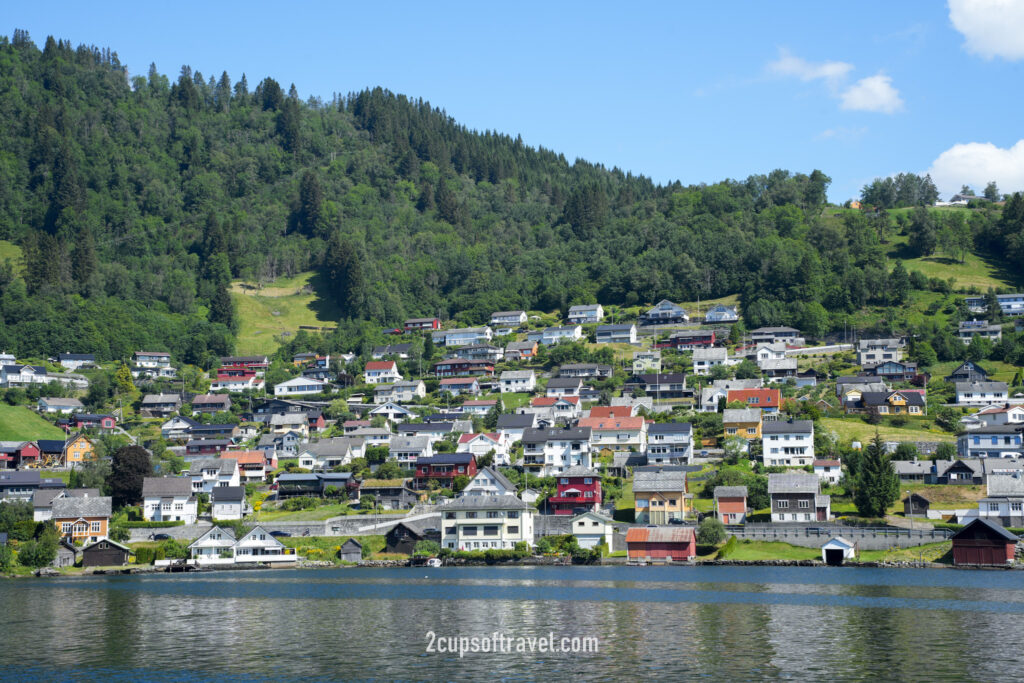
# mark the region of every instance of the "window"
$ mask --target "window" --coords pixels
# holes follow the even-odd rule
[[[584,480],[584,484],[587,485],[591,485],[593,482],[592,478],[585,478]]]
[[[669,499],[668,504],[672,506],[675,506],[676,504],[676,499]]]
[[[998,512],[1000,507],[998,503],[990,503],[989,506],[989,511],[992,512]]]
[[[497,511],[488,511],[487,514],[487,518],[491,519],[495,518],[499,518],[501,517],[501,513]]]
[[[445,535],[455,535],[456,533],[456,527],[454,526],[447,526],[449,527],[445,527],[444,531]]]
[[[95,522],[91,522],[91,533],[96,534],[101,532],[102,523],[98,521],[93,521]]]
[[[519,532],[519,527],[517,526],[510,526],[507,528],[509,534],[518,534]]]
[[[484,536],[494,536],[498,535],[499,531],[499,526],[495,525],[491,525],[487,526],[484,526],[483,531]]]
[[[465,536],[477,536],[477,526],[463,526],[462,529],[462,534]]]
[[[776,501],[776,507],[780,509],[787,509],[789,506],[789,501],[787,500],[780,500]]]
[[[799,500],[798,503],[798,507],[801,509],[807,509],[810,507],[809,502],[808,500]]]
[[[560,484],[566,485],[569,484],[569,480],[566,478],[561,478],[560,480]]]
[[[514,519],[518,518],[519,514],[518,511],[509,511],[507,515],[509,519]]]
[[[62,533],[66,534],[71,532],[72,528],[72,523],[68,522],[63,522],[61,526]]]
[[[1024,508],[1024,503],[1018,502],[1010,502],[1010,508],[1011,512],[1015,512],[1020,513]]]
[[[455,519],[456,517],[456,513],[454,512],[446,512],[445,514],[445,518],[448,519]]]
[[[184,503],[175,503],[174,506],[174,510],[177,511],[183,511],[184,507]]]
[[[477,517],[477,513],[474,511],[470,511],[472,512],[466,512],[465,518],[469,519],[474,519]]]
[[[811,520],[811,516],[809,513],[805,513],[804,516],[804,521],[809,521]]]
[[[756,434],[756,428],[747,428],[747,434],[752,435]]]

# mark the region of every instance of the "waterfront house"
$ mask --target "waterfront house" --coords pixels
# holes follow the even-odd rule
[[[768,474],[768,491],[771,502],[771,519],[773,523],[795,522],[830,521],[830,496],[820,494],[820,479],[812,473],[791,473],[777,474]]]
[[[986,496],[979,501],[978,517],[988,519],[1008,526],[1019,527],[1024,523],[1024,474],[1017,472],[1011,475],[995,475],[987,477]]]
[[[647,527],[632,527],[627,530],[626,539],[628,562],[632,564],[655,564],[690,561],[696,558],[696,539],[693,527],[679,526],[660,527],[649,526]]]
[[[634,506],[634,520],[640,524],[667,524],[674,520],[683,520],[690,510],[692,495],[687,492],[686,471],[683,467],[658,467],[639,467],[634,470],[633,487],[635,501]]]
[[[534,516],[536,511],[525,502],[512,495],[497,496],[475,495],[457,498],[441,506],[442,547],[461,550],[514,549],[517,543],[523,542],[532,547],[534,542]]]
[[[397,554],[412,555],[415,551],[415,546],[422,541],[433,541],[441,544],[441,531],[435,527],[437,523],[431,520],[415,520],[413,521],[402,521],[393,526],[385,536],[386,547],[384,552]]]
[[[713,493],[716,517],[724,524],[746,524],[748,490],[746,486],[716,486]]]
[[[822,545],[822,561],[831,566],[839,566],[843,564],[844,560],[856,558],[857,550],[857,544],[849,541],[841,536],[835,536]]]
[[[81,553],[83,568],[94,567],[123,566],[129,563],[133,552],[130,548],[109,538],[102,538],[84,546]]]
[[[614,523],[612,519],[596,511],[588,511],[573,517],[570,523],[570,530],[579,547],[583,549],[595,549],[603,545],[610,553],[613,549]]]
[[[236,542],[232,529],[215,526],[205,532],[188,546],[189,555],[192,561],[197,564],[233,564],[233,556],[232,549]]]
[[[211,512],[212,518],[218,520],[240,520],[251,510],[246,500],[244,486],[218,486],[213,489],[210,494]]]
[[[231,548],[235,564],[254,562],[269,563],[293,562],[297,559],[293,552],[261,526],[256,526],[235,543]]]
[[[61,538],[58,543],[57,552],[55,559],[50,565],[57,568],[74,566],[78,559],[79,553],[79,549],[71,542],[65,538]]]
[[[1016,548],[1019,538],[999,524],[989,519],[979,517],[973,520],[953,535],[951,539],[954,565],[987,565],[1004,566],[1014,562]]]
[[[112,498],[103,496],[60,496],[53,500],[51,506],[51,518],[62,538],[75,542],[88,543],[97,541],[108,536],[109,521],[112,511]]]

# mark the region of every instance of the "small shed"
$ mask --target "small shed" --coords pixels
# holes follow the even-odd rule
[[[1016,545],[1019,539],[999,524],[988,519],[980,517],[973,520],[962,529],[952,536],[953,565],[1005,565],[1014,561]]]
[[[931,501],[926,497],[919,493],[914,492],[907,495],[903,500],[905,516],[909,517],[912,515],[917,516],[926,517],[930,507]]]
[[[362,544],[354,538],[350,538],[340,546],[339,555],[339,560],[346,562],[358,563],[362,558]]]
[[[128,563],[132,553],[131,549],[108,538],[104,538],[85,546],[82,550],[82,567],[103,566],[122,566]]]
[[[78,557],[79,550],[69,541],[63,537],[58,544],[57,553],[51,566],[58,567],[70,567],[74,565]]]
[[[846,559],[855,559],[857,551],[857,545],[840,536],[836,536],[831,539],[822,546],[822,560],[827,564],[831,566],[841,566]]]
[[[648,526],[646,527],[632,527],[627,531],[626,538],[628,559],[630,563],[666,563],[691,560],[696,557],[696,545],[694,527],[672,526],[668,527]]]

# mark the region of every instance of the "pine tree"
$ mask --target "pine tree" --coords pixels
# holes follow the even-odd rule
[[[864,517],[877,518],[884,516],[886,509],[899,497],[899,479],[885,450],[885,444],[878,432],[863,454],[858,470],[857,482],[854,497],[854,502],[860,515]]]
[[[91,230],[87,227],[83,227],[80,231],[74,248],[72,266],[73,279],[81,285],[85,285],[96,270],[98,261],[95,243]]]
[[[221,323],[234,333],[238,333],[238,322],[234,303],[231,298],[226,285],[220,283],[215,290],[210,302],[209,315],[210,322]]]
[[[115,383],[120,391],[129,392],[134,390],[135,388],[130,369],[126,363],[122,363],[115,375]]]
[[[310,236],[316,236],[319,230],[322,216],[323,204],[323,191],[318,177],[315,172],[308,170],[301,177],[299,189],[297,220],[298,226],[303,233]]]
[[[484,427],[489,430],[493,430],[497,428],[498,421],[501,414],[500,405],[500,397],[491,409],[487,413],[483,421]]]
[[[328,246],[328,251],[325,261],[328,280],[330,284],[334,300],[347,318],[359,318],[365,301],[365,284],[361,258],[354,244],[350,239],[342,237],[341,232],[335,232]]]

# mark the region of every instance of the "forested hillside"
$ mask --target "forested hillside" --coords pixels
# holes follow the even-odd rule
[[[826,173],[776,172],[704,186],[656,185],[647,179],[564,157],[500,133],[468,131],[431,104],[376,89],[327,100],[300,98],[293,88],[239,74],[205,75],[185,67],[172,80],[151,66],[147,76],[131,75],[113,52],[47,39],[41,51],[23,31],[0,41],[0,237],[21,247],[25,259],[0,267],[0,347],[22,355],[94,350],[101,359],[123,358],[140,348],[169,350],[185,362],[203,365],[233,348],[236,320],[228,289],[231,279],[267,280],[308,270],[321,272],[319,291],[346,317],[392,323],[407,316],[433,314],[479,323],[494,310],[522,308],[552,310],[583,301],[622,304],[739,295],[748,325],[791,324],[821,334],[867,304],[898,305],[904,274],[892,288],[884,244],[890,225],[856,212],[825,220]],[[1024,252],[1024,213],[1017,198],[1001,219],[988,212],[967,236],[995,252]]]

